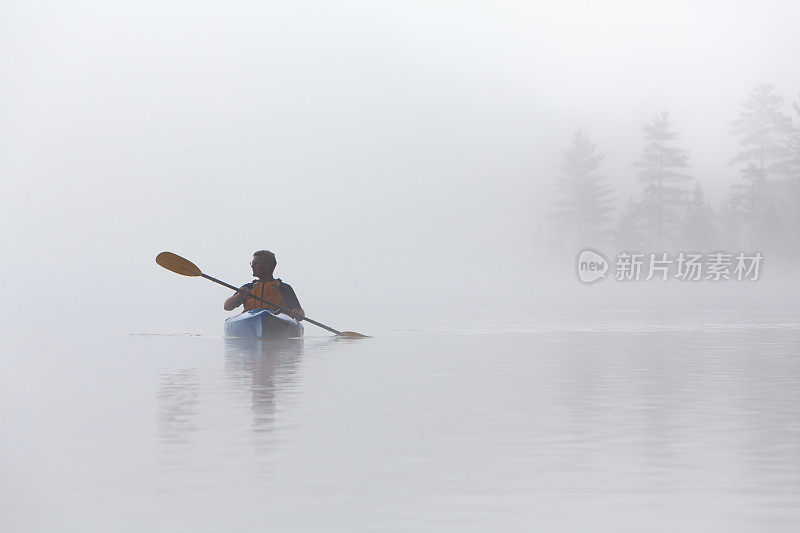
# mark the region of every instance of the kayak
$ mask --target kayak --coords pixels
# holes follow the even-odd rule
[[[278,314],[266,309],[252,309],[226,319],[224,325],[225,336],[234,337],[281,338],[302,337],[304,329],[300,322],[285,314]]]

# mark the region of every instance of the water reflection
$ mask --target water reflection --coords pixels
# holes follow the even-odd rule
[[[561,460],[560,471],[578,475],[584,484],[608,485],[625,497],[644,497],[643,505],[653,505],[655,500],[645,494],[678,500],[688,491],[734,501],[744,495],[770,502],[773,522],[794,519],[797,500],[785,496],[796,489],[800,474],[797,447],[800,431],[796,408],[799,398],[798,334],[789,332],[778,334],[767,329],[735,333],[661,332],[613,334],[580,333],[552,338],[552,353],[542,360],[538,373],[548,377],[541,402],[519,414],[541,413],[540,418],[558,420],[549,433],[543,434],[536,443],[540,450],[552,451],[553,460]],[[756,504],[748,511],[752,520],[760,519],[762,511]]]
[[[162,374],[158,387],[157,397],[159,405],[159,421],[158,425],[160,440],[167,443],[184,443],[188,441],[191,434],[198,430],[196,421],[199,411],[199,385],[195,369],[180,369],[176,371],[168,371]]]
[[[297,391],[299,369],[303,351],[303,339],[275,339],[268,341],[243,338],[225,338],[225,373],[239,390],[249,391],[251,397],[252,427],[255,441],[258,447],[271,446],[278,421],[278,405],[282,400],[285,404]]]
[[[297,392],[299,371],[303,353],[303,339],[286,339],[278,341],[265,341],[243,338],[225,338],[221,362],[218,344],[210,353],[201,349],[192,355],[193,367],[160,368],[156,395],[158,411],[158,437],[161,442],[173,448],[177,444],[183,451],[196,440],[202,442],[204,438],[196,436],[204,431],[222,431],[242,442],[255,442],[257,448],[273,447],[276,430],[285,429],[292,417],[283,417],[283,428],[279,424],[279,411],[293,405],[292,396]],[[223,373],[219,368],[220,363],[225,368]]]
[[[487,508],[501,509],[508,518],[494,529],[516,530],[523,521],[537,516],[533,529],[677,531],[688,529],[726,531],[795,530],[798,523],[800,404],[800,330],[759,327],[703,331],[701,325],[680,330],[611,327],[591,331],[578,322],[571,332],[567,325],[544,332],[509,332],[501,334],[394,335],[363,342],[308,336],[303,343],[265,343],[251,339],[174,339],[169,346],[170,372],[158,365],[161,439],[180,444],[164,446],[164,469],[181,492],[189,485],[200,487],[197,499],[227,498],[284,520],[282,529],[316,529],[343,519],[341,515],[304,513],[310,502],[316,509],[338,509],[341,503],[353,517],[366,508],[417,518],[418,522],[386,524],[377,513],[368,517],[370,529],[410,529],[437,521],[445,529],[457,529],[468,520],[480,529],[492,529]],[[220,483],[210,490],[202,484],[208,480],[244,479],[237,487]],[[589,510],[581,517],[567,511],[577,506]]]

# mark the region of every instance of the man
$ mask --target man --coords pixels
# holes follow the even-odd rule
[[[239,291],[227,299],[224,304],[224,310],[229,311],[243,304],[245,311],[252,309],[270,309],[274,311],[278,310],[259,300],[249,297],[248,292],[263,299],[281,306],[290,310],[290,315],[297,320],[302,320],[305,314],[291,286],[272,276],[277,263],[274,252],[264,250],[259,250],[254,253],[251,265],[253,276],[259,279],[240,287]]]

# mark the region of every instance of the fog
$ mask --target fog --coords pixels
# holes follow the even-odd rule
[[[33,1],[0,3],[0,243],[3,251],[0,318],[0,531],[18,531],[277,530],[795,531],[799,529],[800,335],[800,75],[797,2],[464,2]],[[153,260],[163,250],[188,258],[209,275],[238,286],[251,280],[250,258],[260,248],[277,253],[276,275],[293,286],[309,319],[372,338],[349,340],[307,323],[303,339],[223,337],[227,288],[167,271]],[[623,266],[644,259],[639,279]],[[670,269],[653,266],[668,253]]]
[[[708,201],[716,210],[740,176],[730,163],[740,146],[730,127],[754,86],[770,83],[785,100],[787,115],[800,96],[796,24],[800,11],[794,2],[420,2],[141,2],[125,4],[81,1],[6,3],[0,8],[0,173],[3,177],[2,234],[6,310],[46,305],[78,309],[120,307],[135,309],[206,308],[221,316],[225,290],[204,281],[181,278],[159,268],[152,259],[165,249],[192,259],[207,273],[237,285],[251,280],[248,262],[254,249],[269,248],[278,254],[277,276],[293,284],[308,313],[341,305],[383,307],[472,305],[498,308],[549,305],[607,305],[640,301],[645,284],[584,287],[574,277],[574,259],[580,247],[553,254],[548,243],[561,238],[549,219],[560,160],[575,130],[585,130],[604,157],[600,171],[614,191],[615,220],[629,197],[643,191],[633,164],[645,146],[641,126],[661,111],[669,112],[681,148],[689,153],[688,173],[701,182]],[[765,270],[761,280],[749,284],[691,287],[674,283],[658,293],[678,305],[756,303],[790,306],[800,290],[791,268]],[[784,225],[796,239],[798,228]],[[713,243],[709,252],[729,245]]]

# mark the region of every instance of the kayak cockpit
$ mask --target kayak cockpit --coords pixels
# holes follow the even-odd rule
[[[267,309],[252,309],[226,319],[224,325],[224,335],[230,337],[280,338],[291,338],[302,337],[304,329],[301,323],[288,315],[274,312]]]

